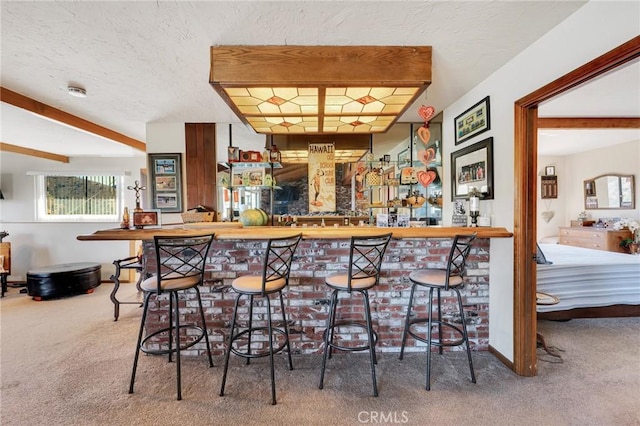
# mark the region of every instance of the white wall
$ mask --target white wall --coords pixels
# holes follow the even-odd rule
[[[216,157],[221,161],[227,161],[228,157],[228,153],[227,148],[231,145],[245,151],[257,151],[262,153],[268,143],[265,135],[261,134],[257,134],[242,123],[233,123],[231,126],[231,136],[229,130],[229,123],[216,123]]]
[[[494,225],[514,230],[514,102],[524,96],[600,55],[637,36],[640,32],[640,2],[605,2],[591,1],[581,8],[480,84],[449,107],[444,113],[443,131],[445,152],[450,153],[490,136],[494,137],[494,187],[495,199],[493,203]],[[513,360],[513,243],[511,239],[493,239],[491,243],[490,320],[490,344],[508,359]],[[487,95],[490,95],[491,115],[491,130],[480,135],[458,146],[447,135],[454,135],[453,122],[455,117]],[[444,224],[451,223],[452,205],[448,198],[443,211]],[[444,159],[444,169],[449,171],[450,161],[447,154]],[[449,188],[452,182],[444,172],[444,186]],[[482,201],[481,209],[487,209],[488,201]]]
[[[148,123],[146,127],[146,150],[147,154],[158,153],[180,153],[182,156],[181,162],[182,170],[182,197],[183,209],[185,209],[186,195],[186,186],[185,171],[186,163],[185,155],[186,151],[185,132],[185,123]],[[161,213],[161,224],[182,223],[181,213]],[[153,206],[152,199],[152,191],[148,190],[145,194],[146,200],[146,205]],[[146,183],[147,188],[151,188],[151,182]],[[147,179],[151,177],[148,172]]]
[[[571,223],[566,220],[566,200],[571,190],[568,184],[573,178],[567,175],[567,169],[565,165],[566,156],[538,156],[538,177],[537,210],[538,214],[537,219],[537,242],[546,237],[558,236],[558,227],[563,226],[567,226]],[[558,186],[558,198],[554,199],[541,199],[541,181],[540,176],[545,176],[545,166],[554,166],[557,178]],[[550,211],[554,212],[554,216],[547,222],[542,218],[542,211]]]
[[[637,182],[640,177],[640,140],[566,156],[554,157],[538,156],[538,167],[543,175],[545,165],[555,165],[558,178],[558,199],[542,200],[538,192],[538,219],[537,236],[538,240],[545,237],[558,235],[558,227],[570,225],[571,220],[577,220],[579,212],[586,211],[591,221],[609,217],[626,217],[640,220],[640,189]],[[634,174],[636,209],[607,209],[585,210],[583,181],[605,174]],[[547,205],[556,212],[550,223],[545,223],[541,216],[541,212],[547,209]]]
[[[75,238],[79,235],[90,234],[100,229],[115,228],[119,226],[119,222],[86,222],[80,223],[58,222],[36,222],[35,197],[35,177],[26,175],[28,171],[68,171],[82,173],[102,172],[129,173],[125,178],[125,187],[140,179],[140,169],[145,167],[145,156],[130,158],[71,158],[69,163],[64,163],[12,153],[2,153],[0,159],[3,192],[5,199],[0,202],[0,230],[8,231],[9,235],[4,241],[12,244],[12,268],[9,281],[25,281],[28,270],[54,264],[76,262],[94,262],[102,264],[102,278],[107,280],[116,269],[112,264],[113,260],[129,256],[129,242],[118,242],[80,241]],[[135,206],[135,194],[131,191],[125,191],[125,204],[131,208]]]
[[[638,187],[638,180],[640,176],[640,140],[578,154],[566,158],[567,175],[569,179],[566,183],[568,191],[566,201],[567,206],[565,218],[565,222],[568,226],[570,220],[575,220],[580,212],[584,211],[583,181],[605,174],[630,174],[635,176],[635,196],[636,204],[635,209],[609,209],[585,210],[593,220],[603,217],[627,217],[636,219],[640,218],[640,207],[638,203],[640,191]]]

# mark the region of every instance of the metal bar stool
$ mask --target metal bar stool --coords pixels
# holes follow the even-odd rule
[[[345,351],[359,351],[368,350],[370,354],[371,372],[373,387],[373,396],[378,396],[375,368],[376,361],[375,348],[377,340],[377,335],[373,329],[369,302],[368,291],[378,284],[383,257],[392,235],[391,232],[383,235],[359,237],[351,237],[348,272],[333,274],[326,277],[325,282],[332,290],[329,313],[327,320],[327,327],[324,333],[324,347],[319,389],[323,389],[326,364],[331,355],[333,349]],[[363,297],[363,302],[365,310],[365,324],[348,320],[336,320],[336,312],[339,301],[338,296],[339,292],[360,293]],[[334,340],[336,329],[342,326],[359,327],[365,328],[367,333],[367,344],[360,346],[344,346]]]
[[[142,256],[133,256],[122,259],[118,259],[113,261],[116,269],[114,274],[110,278],[114,283],[114,287],[110,295],[110,298],[114,305],[114,321],[117,321],[119,317],[119,309],[121,304],[137,304],[141,306],[144,304],[139,301],[120,301],[116,295],[120,286],[120,275],[123,270],[136,270],[139,275],[138,279],[136,283],[136,287],[139,292],[142,292],[141,284],[144,277],[144,266],[142,262]]]
[[[412,285],[405,323],[399,359],[402,360],[408,334],[417,340],[427,344],[427,357],[426,390],[430,390],[431,346],[437,346],[442,356],[444,346],[453,346],[466,345],[466,349],[471,376],[472,383],[476,383],[468,337],[464,312],[460,290],[464,285],[464,277],[466,270],[466,261],[471,249],[471,245],[477,234],[468,235],[455,235],[448,257],[446,269],[429,269],[412,271],[409,276]],[[442,319],[441,291],[453,291],[456,295],[461,325],[457,325]],[[429,288],[428,318],[411,318],[415,291],[418,286]],[[428,323],[426,338],[411,330],[411,326],[419,323]],[[435,289],[437,296],[437,319],[433,320],[433,295]],[[451,330],[455,338],[443,340],[443,327]],[[433,337],[432,328],[437,326],[437,340]]]
[[[144,294],[143,312],[140,325],[130,384],[129,393],[133,393],[136,371],[140,352],[157,355],[168,354],[169,362],[172,362],[172,354],[176,353],[177,383],[177,400],[182,400],[181,387],[181,374],[180,351],[193,346],[204,338],[208,355],[209,366],[214,367],[209,343],[208,330],[205,319],[200,292],[198,287],[203,281],[207,255],[213,239],[214,234],[195,236],[154,236],[157,273],[141,282],[141,288]],[[167,292],[169,296],[169,303],[168,322],[167,326],[149,333],[143,338],[145,323],[149,308],[149,302],[152,295],[157,298]],[[199,305],[201,325],[180,324],[179,294],[191,289],[195,291]],[[181,338],[181,331],[188,328],[196,331],[196,335],[184,335],[184,342]],[[168,340],[166,346],[158,337],[162,334],[168,334]],[[152,339],[152,345],[146,346],[148,341]]]
[[[303,234],[278,238],[268,239],[264,258],[262,274],[241,276],[232,281],[232,289],[237,293],[225,356],[225,363],[220,395],[224,397],[224,392],[231,352],[246,359],[249,365],[251,358],[256,358],[269,356],[270,360],[271,388],[272,405],[276,404],[275,374],[274,367],[274,354],[279,352],[286,348],[288,357],[289,369],[293,370],[288,327],[282,292],[288,285],[291,266],[295,251]],[[253,326],[253,305],[255,297],[260,297],[265,299],[267,306],[267,326]],[[249,317],[247,329],[236,331],[236,324],[240,299],[244,296],[249,296]],[[278,293],[283,323],[283,328],[273,328],[270,295]],[[268,348],[264,350],[257,350],[251,347],[253,333],[262,333],[266,331],[268,338]],[[279,334],[285,338],[278,346],[274,347],[274,333]]]

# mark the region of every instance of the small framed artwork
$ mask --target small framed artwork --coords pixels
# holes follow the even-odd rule
[[[553,166],[546,166],[545,171],[545,175],[548,176],[555,176],[555,167]]]
[[[410,166],[411,160],[411,155],[410,148],[407,148],[402,151],[399,152],[397,157],[398,165],[399,168],[402,167]]]
[[[490,110],[489,95],[459,115],[454,119],[455,139],[455,146],[473,137],[486,131],[490,130]]]
[[[451,171],[452,193],[452,201],[459,199],[467,199],[474,188],[481,193],[483,199],[494,199],[493,188],[493,138],[488,138],[484,140],[457,151],[451,153]]]
[[[178,206],[178,193],[157,193],[154,199],[154,203],[158,209],[168,211],[175,211]]]
[[[405,167],[400,170],[400,184],[405,185],[410,184],[414,184],[418,183],[417,172],[419,171],[415,168],[411,167]]]
[[[250,186],[262,186],[264,183],[265,172],[263,168],[258,169],[252,169],[248,171],[243,174],[243,184]]]
[[[159,228],[161,225],[161,217],[160,210],[156,209],[157,210],[149,210],[145,211],[133,212],[133,226],[138,229],[147,228]]]
[[[243,184],[243,176],[246,170],[243,168],[234,168],[232,172],[231,181],[231,185],[234,186],[242,186]]]
[[[151,188],[152,192],[152,207],[163,212],[182,212],[182,179],[181,156],[180,152],[172,154],[149,154],[148,158],[149,164]]]
[[[377,214],[376,217],[376,226],[379,227],[389,227],[389,215],[387,214]]]

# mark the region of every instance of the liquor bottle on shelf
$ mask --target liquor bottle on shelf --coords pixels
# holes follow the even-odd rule
[[[122,221],[120,225],[121,229],[129,229],[130,223],[130,217],[128,207],[124,207],[124,211],[122,217]]]
[[[271,148],[270,155],[270,161],[273,163],[279,163],[281,160],[281,154],[277,146],[278,145],[273,144]]]

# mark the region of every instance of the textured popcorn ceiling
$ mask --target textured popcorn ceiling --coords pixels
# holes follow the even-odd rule
[[[145,141],[145,124],[155,122],[240,122],[209,85],[209,47],[217,44],[286,45],[433,45],[433,81],[426,93],[399,121],[421,122],[416,112],[420,104],[431,104],[441,111],[579,8],[585,3],[568,1],[486,2],[437,2],[429,1],[375,2],[371,1],[323,2],[202,1],[198,2],[133,1],[125,2],[21,2],[1,1],[1,72],[2,86],[134,138]],[[113,155],[131,155],[131,149],[71,129],[53,130],[49,123],[2,103],[2,141],[66,155],[90,155],[100,150],[106,154],[110,145]],[[76,84],[86,88],[89,97],[80,100],[66,93],[67,84]]]

